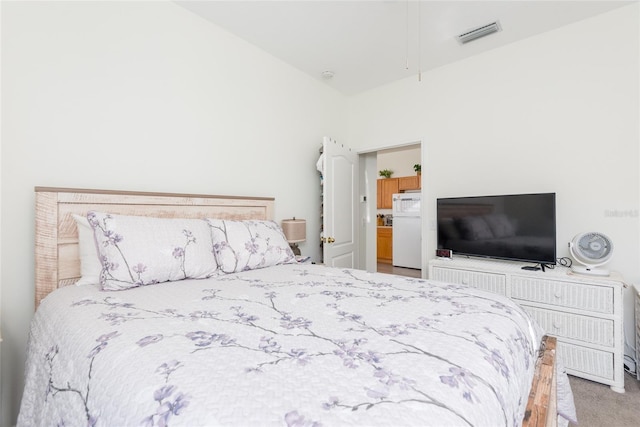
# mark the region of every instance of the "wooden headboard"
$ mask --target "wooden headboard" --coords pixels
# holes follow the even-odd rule
[[[55,289],[75,283],[80,276],[80,263],[78,245],[78,232],[72,214],[84,215],[92,210],[117,214],[171,218],[199,218],[212,217],[226,219],[273,219],[274,198],[159,193],[61,188],[36,187],[35,272],[36,289],[35,296],[36,308],[43,298]]]

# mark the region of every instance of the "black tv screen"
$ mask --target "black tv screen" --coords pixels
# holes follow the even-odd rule
[[[540,194],[527,194],[442,198],[437,199],[437,238],[438,248],[451,250],[454,256],[461,255],[550,264],[556,264],[556,226],[555,193],[542,193]]]

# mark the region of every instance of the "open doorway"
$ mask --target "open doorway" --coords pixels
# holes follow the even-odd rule
[[[366,266],[366,271],[376,271],[414,277],[424,277],[422,269],[423,250],[421,225],[422,221],[420,208],[415,219],[401,218],[394,227],[394,211],[393,194],[402,194],[407,198],[418,200],[419,207],[422,193],[422,178],[421,174],[422,154],[422,145],[419,141],[364,153],[360,153],[361,193],[367,195],[361,202],[362,227],[360,252],[362,265]],[[392,171],[390,177],[386,178],[379,174],[384,170]],[[414,228],[409,233],[405,227],[410,222]],[[394,245],[396,250],[394,259]]]

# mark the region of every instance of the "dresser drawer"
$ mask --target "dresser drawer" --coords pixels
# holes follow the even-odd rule
[[[430,279],[443,282],[460,284],[503,295],[506,295],[506,275],[458,269],[454,269],[438,267],[433,267],[431,271],[431,275]]]
[[[557,280],[551,280],[540,278],[523,277],[514,275],[512,278],[511,291],[512,298],[520,300],[544,303],[561,307],[566,307],[606,314],[614,314],[614,288],[606,286],[600,286]]]
[[[588,316],[579,315],[534,307],[525,305],[521,305],[536,321],[546,332],[554,336],[569,338],[603,346],[614,347],[614,321],[612,320]]]
[[[568,369],[568,373],[573,373],[578,374],[582,373],[596,376],[609,381],[614,380],[614,354],[609,352],[602,351],[580,346],[566,343],[558,339],[557,348],[558,356],[562,364]]]

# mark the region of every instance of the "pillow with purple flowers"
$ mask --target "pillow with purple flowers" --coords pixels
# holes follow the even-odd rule
[[[230,273],[267,267],[280,264],[295,263],[295,257],[280,226],[275,221],[247,220],[238,221],[234,220],[207,219],[211,232],[213,248],[220,270],[225,273]]]
[[[99,257],[102,265],[100,284],[103,290],[118,290],[169,281],[206,278],[217,274],[217,264],[212,249],[211,233],[206,222],[200,219],[158,218],[109,214],[101,212],[89,212],[86,217],[93,230]]]

